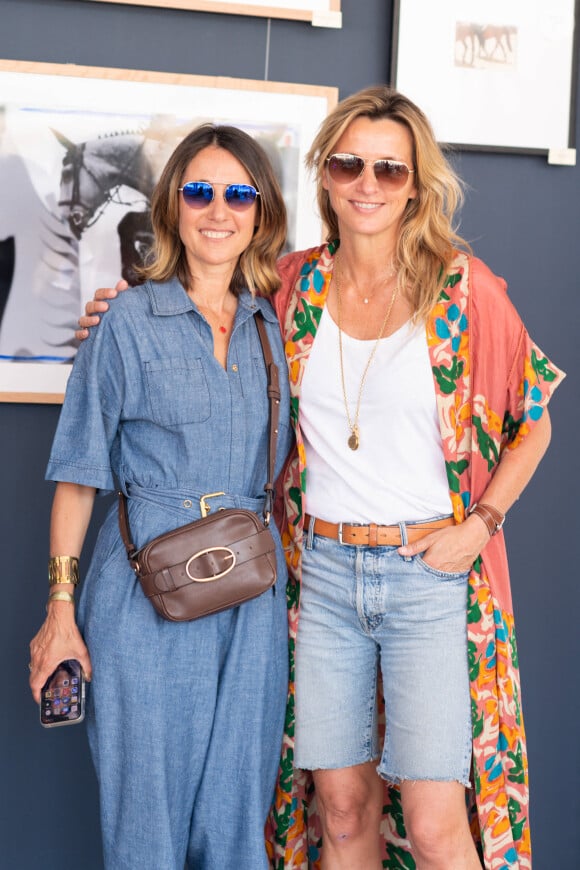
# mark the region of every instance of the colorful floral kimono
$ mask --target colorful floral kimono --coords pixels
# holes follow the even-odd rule
[[[504,450],[515,449],[541,417],[551,395],[564,376],[533,343],[507,295],[505,282],[493,275],[481,261],[458,252],[426,328],[450,493],[456,522],[464,521],[467,507],[482,497]],[[470,819],[475,840],[487,870],[531,869],[526,750],[513,613],[503,532],[493,536],[471,569],[467,613],[473,737],[473,783],[470,795]],[[285,257],[280,263],[283,285],[274,300],[284,337],[290,376],[292,417],[298,444],[284,471],[285,543],[290,574],[288,589],[291,671],[285,735],[276,798],[267,827],[267,844],[273,868],[319,868],[321,837],[311,773],[293,769],[294,706],[294,649],[298,620],[303,517],[302,498],[306,484],[305,452],[299,425],[299,389],[328,292],[336,243]],[[384,868],[415,868],[405,831],[399,789],[385,784],[384,814],[381,826]]]

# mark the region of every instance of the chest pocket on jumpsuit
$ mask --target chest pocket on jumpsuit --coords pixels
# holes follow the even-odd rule
[[[203,422],[209,418],[211,411],[211,403],[205,368],[202,358],[167,358],[144,362],[145,373],[152,420],[162,425],[176,426],[189,423]]]

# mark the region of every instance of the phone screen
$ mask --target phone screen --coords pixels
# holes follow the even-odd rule
[[[85,692],[85,684],[80,664],[76,659],[62,661],[46,682],[41,692],[40,713],[41,724],[46,727],[53,727],[59,725],[74,724],[83,720],[84,716]]]

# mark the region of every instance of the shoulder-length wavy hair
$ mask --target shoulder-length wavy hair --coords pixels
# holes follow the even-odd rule
[[[409,298],[413,306],[415,319],[425,319],[437,301],[446,274],[458,247],[470,251],[469,244],[457,234],[454,224],[455,213],[463,201],[462,185],[436,141],[431,125],[422,111],[408,98],[388,86],[373,86],[365,89],[343,100],[323,122],[306,158],[306,164],[316,175],[318,204],[321,215],[328,229],[327,238],[331,240],[340,237],[340,228],[327,191],[323,186],[327,158],[333,153],[336,144],[351,123],[359,117],[374,119],[389,119],[404,125],[411,135],[415,186],[417,190],[417,197],[408,201],[402,220],[396,253],[399,285]]]
[[[280,188],[269,160],[264,150],[251,136],[235,127],[208,123],[198,127],[186,136],[170,157],[153,192],[151,203],[151,217],[154,234],[154,243],[149,261],[140,271],[142,277],[164,282],[176,276],[186,289],[191,279],[184,246],[179,236],[179,187],[186,181],[185,174],[190,162],[199,152],[208,147],[217,147],[228,151],[243,165],[260,194],[257,200],[257,226],[250,244],[240,257],[229,287],[237,296],[244,286],[254,293],[267,296],[280,286],[280,279],[275,265],[286,238],[286,209]]]

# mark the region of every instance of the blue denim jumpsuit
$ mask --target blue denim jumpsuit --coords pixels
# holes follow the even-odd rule
[[[287,681],[286,569],[277,530],[272,529],[277,542],[278,577],[275,588],[243,606],[192,622],[170,623],[159,617],[145,597],[129,563],[119,534],[115,504],[103,523],[80,598],[78,618],[94,668],[88,715],[89,740],[99,782],[105,863],[108,870],[183,870],[184,864],[196,870],[261,870],[267,866],[262,828],[273,796],[282,738]],[[199,496],[223,490],[227,495],[211,500],[212,508],[239,506],[261,512],[267,472],[268,413],[265,368],[253,314],[261,309],[280,374],[282,394],[276,474],[290,447],[288,382],[278,323],[269,303],[244,291],[239,299],[225,370],[214,357],[211,329],[176,279],[164,284],[152,283],[124,292],[79,350],[72,371],[46,474],[48,479],[78,483],[108,491],[120,487],[128,494],[131,530],[137,548],[159,534],[200,517]]]

